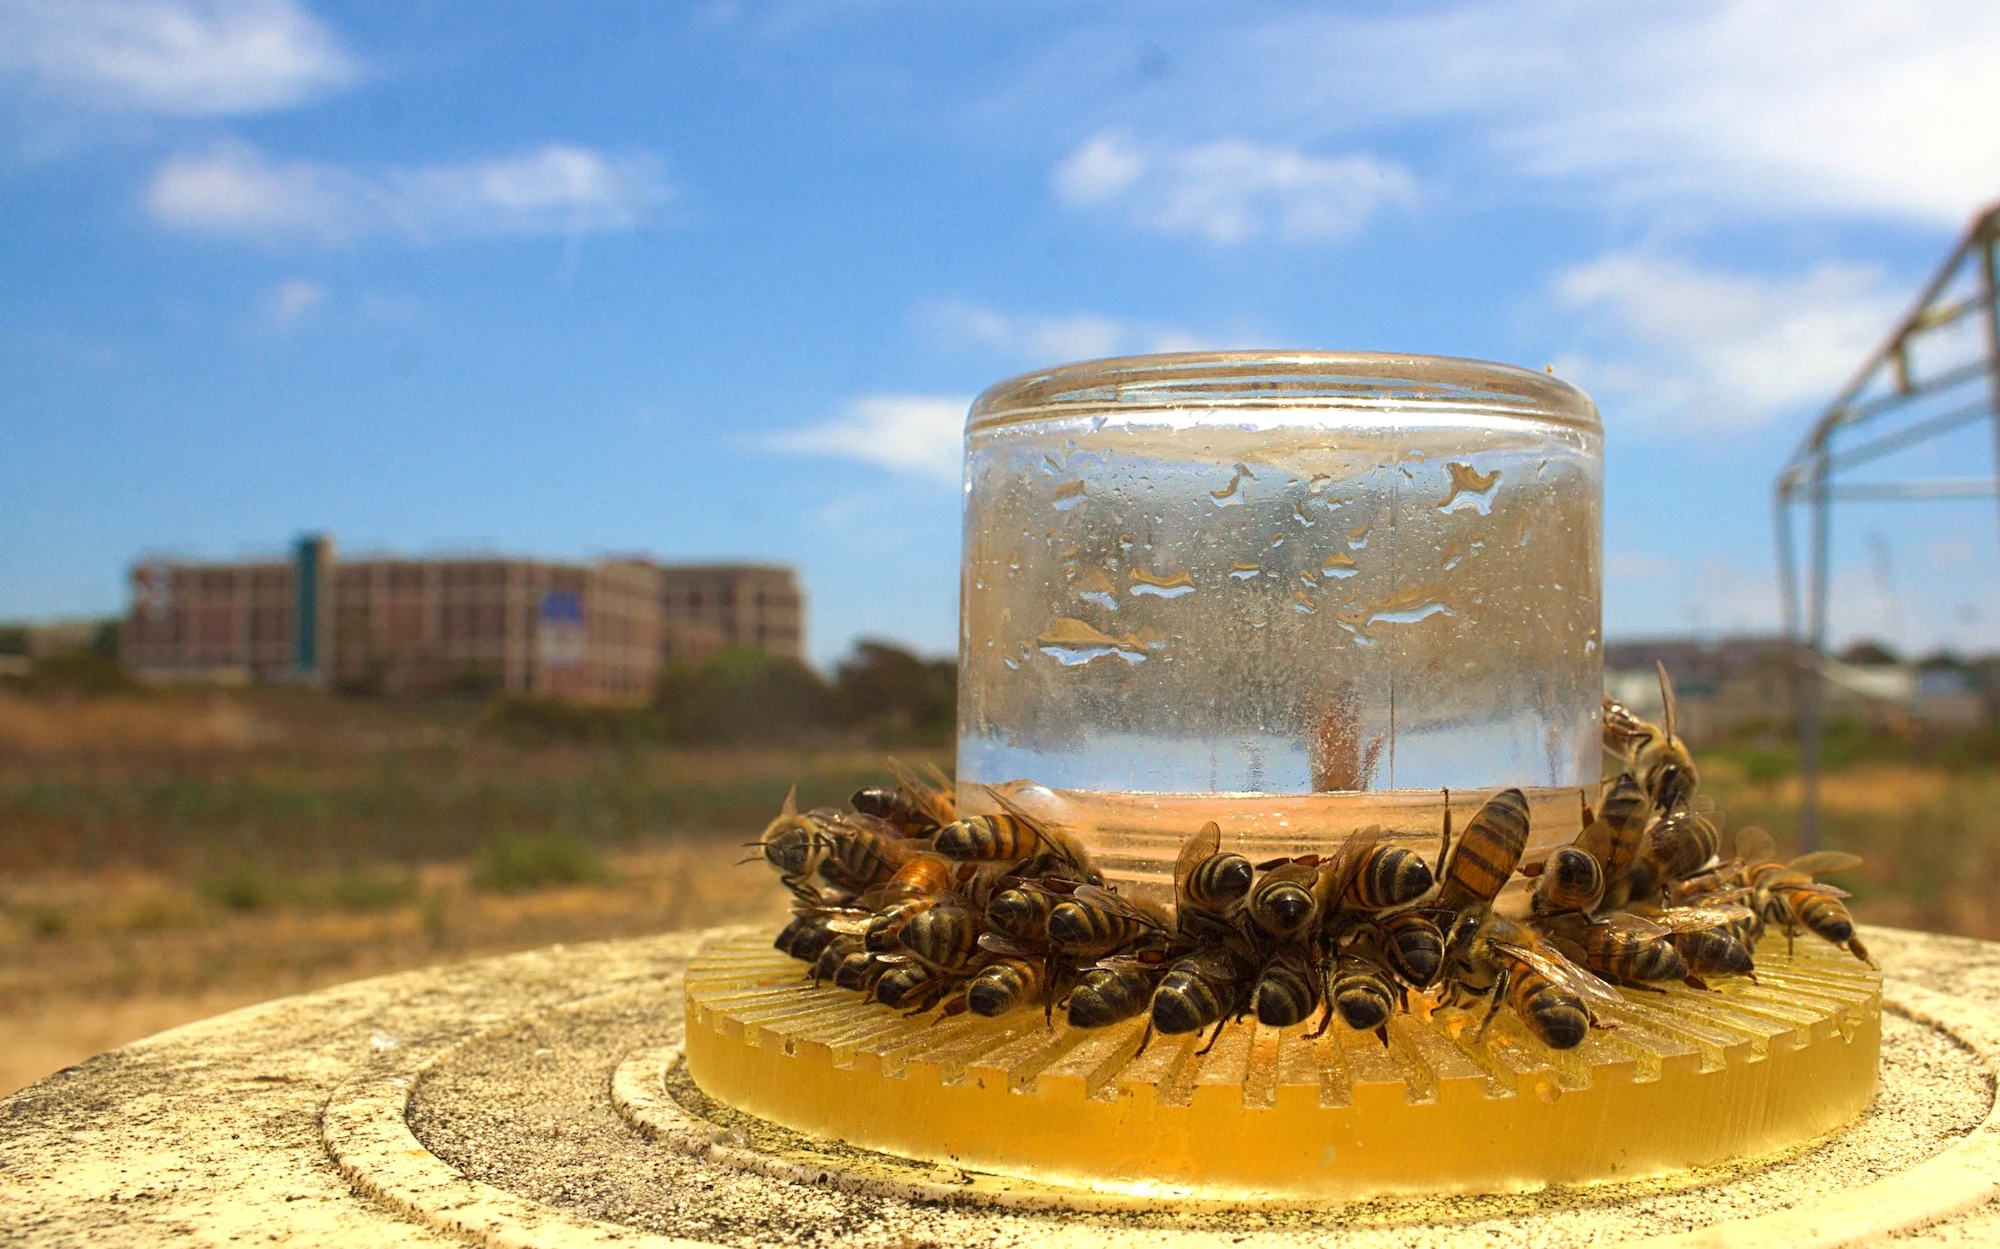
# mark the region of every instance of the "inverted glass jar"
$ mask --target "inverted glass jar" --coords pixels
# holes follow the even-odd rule
[[[1098,802],[1126,795],[1284,795],[1400,792],[1431,805],[1440,789],[1562,791],[1574,812],[1576,788],[1598,780],[1600,761],[1601,428],[1589,397],[1561,380],[1510,366],[1451,358],[1371,354],[1242,352],[1143,356],[1082,363],[1004,381],[978,397],[968,418],[958,750],[960,783],[1023,780]]]

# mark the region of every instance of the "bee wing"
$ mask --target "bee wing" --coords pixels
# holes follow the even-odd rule
[[[874,916],[870,914],[859,914],[845,913],[825,920],[824,924],[827,929],[837,934],[848,936],[863,936]]]
[[[1766,830],[1755,826],[1748,826],[1738,830],[1735,836],[1736,854],[1746,863],[1754,863],[1776,861],[1776,843]]]
[[[1185,842],[1176,861],[1174,876],[1177,896],[1181,893],[1186,879],[1200,864],[1219,852],[1221,836],[1220,824],[1210,821]]]
[[[1032,959],[1041,957],[997,933],[989,931],[981,934],[977,943],[981,949],[1006,957],[1014,957]]]
[[[1318,892],[1324,902],[1337,903],[1346,893],[1369,856],[1379,843],[1382,829],[1379,823],[1355,830],[1343,844],[1331,864],[1330,870],[1324,870],[1319,874],[1320,886]]]
[[[1609,822],[1601,818],[1592,820],[1581,832],[1573,845],[1591,854],[1601,865],[1610,863],[1612,847],[1612,832]]]
[[[798,813],[796,803],[797,787],[795,783],[790,789],[781,807],[780,818],[795,817]]]
[[[1314,888],[1319,878],[1319,867],[1297,862],[1287,862],[1264,873],[1266,882],[1291,881],[1310,891]]]
[[[1839,851],[1821,851],[1802,855],[1793,859],[1786,865],[1790,870],[1803,872],[1809,875],[1815,875],[1848,870],[1860,866],[1863,861],[1859,856]]]
[[[1086,884],[1077,886],[1074,896],[1078,899],[1101,908],[1155,927],[1160,926],[1159,917],[1141,908],[1129,900],[1101,887]]]
[[[939,792],[892,756],[887,761],[888,768],[901,790],[924,815],[941,826],[955,819],[955,807],[941,802]]]
[[[1664,728],[1667,739],[1671,742],[1676,738],[1677,706],[1673,685],[1663,661],[1656,661],[1656,668],[1664,711]]]
[[[1650,917],[1657,926],[1671,933],[1707,931],[1730,925],[1749,914],[1744,907],[1669,907]]]
[[[1808,893],[1842,899],[1852,896],[1850,892],[1833,885],[1819,882],[1804,884],[1789,885],[1785,887],[1789,892]]]
[[[1553,950],[1536,949],[1508,942],[1494,941],[1494,946],[1525,963],[1550,980],[1585,1000],[1588,1005],[1622,1007],[1625,1000],[1596,976]]]
[[[926,763],[924,767],[924,774],[935,786],[935,798],[941,809],[948,813],[944,822],[948,823],[956,819],[955,784],[935,763]]]
[[[1655,919],[1628,912],[1614,912],[1595,921],[1597,925],[1638,936],[1653,939],[1665,938],[1669,933],[1669,929]]]

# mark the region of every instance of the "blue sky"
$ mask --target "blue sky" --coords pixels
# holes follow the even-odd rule
[[[1667,6],[1503,0],[1485,5],[783,3],[469,5],[163,0],[0,0],[0,618],[121,610],[126,566],[143,552],[231,558],[325,528],[349,551],[499,549],[561,557],[621,551],[795,561],[805,571],[815,656],[830,660],[861,634],[948,652],[956,637],[957,427],[970,396],[999,377],[1064,359],[1191,345],[1395,349],[1551,365],[1597,397],[1608,427],[1606,631],[1616,636],[1774,625],[1769,482],[1809,419],[1886,332],[1978,206],[2000,195],[2000,5],[1727,0]],[[1846,510],[1838,530],[1835,633],[1889,635],[1907,648],[2000,646],[2000,554],[1991,504]],[[1927,461],[1959,475],[1991,464],[1990,440],[1976,429]]]

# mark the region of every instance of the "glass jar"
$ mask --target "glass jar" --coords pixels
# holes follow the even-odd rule
[[[967,422],[958,751],[959,784],[1021,782],[1026,804],[1068,799],[1070,819],[1090,827],[1121,807],[1168,813],[1177,838],[1211,817],[1247,830],[1295,828],[1304,809],[1280,796],[1348,795],[1340,811],[1397,810],[1410,834],[1442,812],[1442,792],[1523,787],[1535,808],[1576,829],[1577,789],[1598,780],[1600,761],[1601,428],[1591,399],[1554,376],[1473,360],[1380,354],[1238,352],[1142,356],[1081,363],[1003,381],[977,398]]]

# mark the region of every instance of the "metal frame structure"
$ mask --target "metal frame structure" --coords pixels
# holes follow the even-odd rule
[[[1807,851],[1818,847],[1824,653],[1827,641],[1832,505],[1842,502],[2000,499],[2000,256],[2000,203],[1980,212],[1909,313],[1823,413],[1775,479],[1775,508],[1784,632],[1796,661],[1793,684],[1801,747],[1801,836]],[[1842,474],[1983,420],[1992,422],[1996,467],[1989,477],[1837,481]],[[1802,504],[1809,508],[1809,579],[1801,586],[1793,530],[1792,509]],[[1965,351],[1968,320],[1977,313],[1981,321],[1977,351]]]

